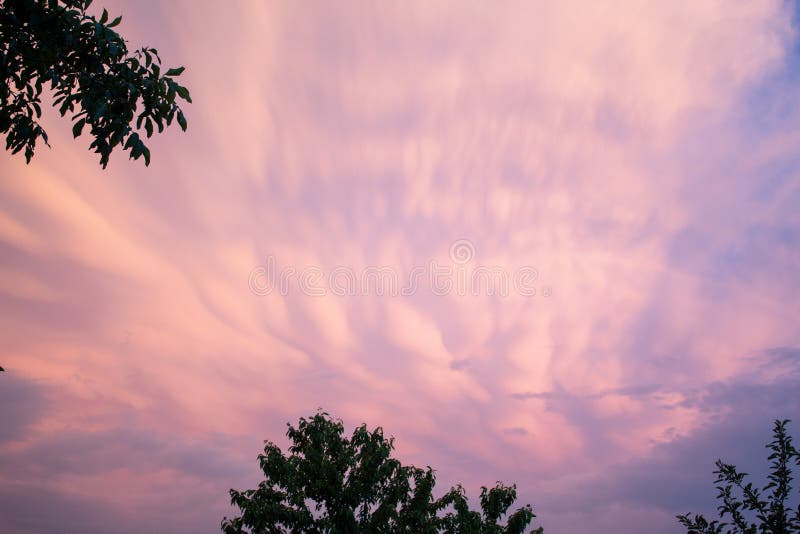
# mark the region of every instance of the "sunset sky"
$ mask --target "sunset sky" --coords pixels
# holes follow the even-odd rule
[[[517,483],[521,504],[531,503],[547,533],[679,533],[675,513],[714,512],[713,462],[719,456],[756,474],[764,473],[772,419],[800,417],[800,59],[797,5],[788,1],[448,2],[244,2],[96,0],[124,21],[118,29],[132,47],[156,46],[166,66],[187,66],[181,80],[191,91],[186,134],[174,128],[151,139],[151,166],[115,151],[106,171],[52,108],[44,112],[52,149],[40,146],[30,166],[21,157],[0,153],[0,366],[0,525],[10,533],[79,532],[217,533],[222,516],[232,514],[227,489],[254,487],[261,478],[256,458],[267,438],[285,446],[285,425],[322,407],[348,425],[382,426],[395,439],[400,460],[436,469],[441,490],[461,481],[471,496],[498,480]],[[396,275],[401,291],[381,291],[364,272]],[[493,291],[475,271],[509,279],[507,291]],[[434,265],[450,275],[444,291],[429,275]],[[340,292],[340,281],[356,280],[354,291]]]

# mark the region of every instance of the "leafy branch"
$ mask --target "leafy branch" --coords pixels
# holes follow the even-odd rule
[[[775,420],[773,428],[773,440],[766,446],[771,452],[767,458],[771,461],[768,482],[760,491],[750,482],[745,482],[748,473],[741,472],[733,465],[717,460],[715,473],[718,493],[717,498],[722,502],[718,507],[720,519],[709,522],[704,516],[688,514],[676,516],[680,523],[688,529],[688,534],[752,534],[760,533],[781,534],[800,531],[800,506],[794,511],[786,505],[792,489],[792,464],[800,466],[800,453],[794,448],[791,437],[787,432],[788,420]],[[730,522],[725,521],[726,516]]]
[[[175,120],[185,132],[187,124],[179,99],[192,103],[189,91],[174,80],[184,72],[184,67],[167,69],[163,74],[157,49],[145,47],[129,53],[126,41],[115,31],[122,19],[118,17],[110,21],[106,9],[99,18],[86,13],[93,0],[3,0],[0,14],[0,133],[6,134],[6,148],[15,154],[24,150],[26,161],[30,162],[39,138],[49,146],[47,133],[40,123],[43,88],[48,84],[53,96],[53,105],[62,116],[70,115],[73,136],[78,138],[87,128],[93,139],[89,148],[100,155],[100,163],[105,169],[114,148],[121,146],[134,160],[143,157],[146,165],[150,164],[150,151],[142,139],[151,137],[156,129],[160,133]]]

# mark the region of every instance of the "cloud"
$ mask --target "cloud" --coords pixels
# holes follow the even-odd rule
[[[764,369],[773,371],[780,366],[783,372],[777,376],[740,375],[725,382],[712,383],[699,390],[684,392],[682,404],[699,409],[702,423],[688,433],[679,433],[656,444],[644,455],[630,458],[569,482],[554,493],[546,494],[540,508],[552,511],[554,516],[566,520],[577,515],[587,521],[610,506],[621,510],[652,510],[654,517],[673,517],[677,514],[691,512],[715,517],[714,461],[719,458],[750,474],[749,480],[757,486],[765,486],[768,466],[766,445],[771,439],[772,421],[797,412],[800,400],[796,392],[800,383],[800,363],[796,357],[797,349],[787,347],[766,350],[759,361]],[[671,527],[655,528],[655,532],[674,532],[674,522]],[[596,432],[603,435],[609,431],[606,427],[596,426]],[[636,532],[636,527],[626,524],[624,532]],[[790,424],[790,433],[797,437],[797,428]],[[576,514],[575,503],[580,503],[581,512]],[[787,358],[791,359],[788,368],[785,364]]]
[[[30,426],[40,418],[48,403],[46,394],[47,388],[35,382],[16,377],[15,370],[9,367],[5,372],[3,386],[0,390],[0,404],[2,408],[2,424],[0,424],[0,442],[12,442],[24,437]]]
[[[288,422],[323,407],[352,424],[381,425],[396,438],[402,459],[436,467],[444,484],[461,480],[471,489],[498,479],[517,482],[553,531],[586,532],[587,525],[611,532],[620,521],[669,530],[674,509],[706,494],[705,460],[689,458],[703,450],[724,454],[727,442],[762,443],[767,422],[796,404],[797,291],[800,177],[796,154],[798,113],[796,31],[788,4],[772,1],[737,5],[709,0],[686,3],[512,3],[503,8],[450,2],[372,5],[235,4],[221,17],[218,6],[149,2],[138,8],[109,0],[109,12],[126,14],[122,30],[132,43],[155,44],[168,64],[186,64],[185,81],[193,96],[186,135],[171,132],[152,141],[153,164],[146,169],[117,155],[104,173],[62,120],[46,116],[53,149],[40,151],[30,166],[11,156],[0,161],[0,321],[4,325],[0,361],[11,372],[0,377],[0,397],[17,399],[0,423],[4,443],[0,482],[14,483],[21,495],[46,490],[55,504],[48,523],[14,523],[20,531],[45,531],[58,516],[100,502],[76,528],[99,529],[115,516],[143,529],[202,530],[191,503],[209,503],[203,521],[225,509],[227,487],[257,483],[254,459],[265,437],[279,441]],[[301,269],[391,267],[403,277],[433,261],[459,272],[448,252],[457,239],[469,239],[476,249],[472,267],[536,268],[535,296],[436,295],[425,278],[413,295],[305,296],[297,285]],[[296,269],[286,291],[257,297],[247,285],[251,271],[273,256],[279,269]],[[741,445],[742,463],[755,464],[758,446]],[[596,517],[564,508],[583,501]],[[181,503],[183,512],[167,512],[164,503]],[[744,427],[731,418],[743,411]]]

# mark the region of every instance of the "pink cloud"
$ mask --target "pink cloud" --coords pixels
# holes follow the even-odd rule
[[[403,458],[437,467],[443,480],[479,485],[503,476],[526,489],[525,498],[568,491],[613,465],[650,455],[679,436],[695,435],[717,412],[692,400],[709,384],[740,380],[759,365],[752,358],[770,348],[798,346],[796,283],[799,181],[794,153],[797,91],[784,72],[796,40],[787,5],[779,2],[707,3],[511,3],[504,7],[456,3],[312,5],[252,2],[220,7],[193,3],[107,4],[126,15],[124,30],[132,43],[154,43],[168,64],[184,64],[193,98],[186,135],[170,133],[153,141],[153,163],[148,170],[117,155],[106,172],[53,114],[47,118],[54,149],[40,151],[30,166],[6,154],[0,162],[0,321],[4,326],[0,361],[14,376],[46,385],[54,401],[19,437],[0,446],[26,461],[23,483],[115,502],[124,513],[177,497],[186,485],[223,515],[226,487],[247,477],[181,472],[178,450],[149,465],[144,456],[115,466],[101,458],[45,480],[31,451],[68,430],[125,452],[143,436],[154,436],[159,452],[190,443],[213,444],[197,454],[252,468],[262,439],[280,439],[284,423],[323,406],[352,425],[365,421],[395,435]],[[536,296],[435,295],[427,281],[412,295],[304,296],[294,277],[287,294],[254,295],[247,276],[272,255],[281,269],[391,267],[405,280],[415,266],[451,265],[450,245],[463,237],[475,244],[475,259],[467,266],[536,267]],[[771,113],[771,124],[750,124],[753,102],[767,84],[791,113]],[[663,508],[615,503],[601,520],[610,525],[627,509],[641,518],[666,516]],[[546,501],[564,531],[579,532],[579,520]],[[114,438],[122,416],[131,417],[129,434]],[[0,480],[21,482],[7,465]],[[765,383],[779,378],[769,369],[757,375]]]

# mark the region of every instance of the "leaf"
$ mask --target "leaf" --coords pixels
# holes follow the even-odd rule
[[[182,74],[182,73],[185,69],[186,68],[182,66],[178,68],[172,68],[167,71],[165,75],[168,76],[178,76]]]
[[[177,86],[176,89],[179,96],[185,100],[190,103],[192,102],[188,89],[182,86]]]
[[[181,110],[180,112],[180,109],[177,113],[177,120],[179,124],[183,131],[186,131],[187,127],[187,122]]]
[[[145,122],[145,127],[147,134],[148,138],[152,136],[153,132],[153,125],[151,119],[148,117]]]
[[[100,20],[100,24],[105,24],[108,20],[109,16],[107,10],[103,8],[103,12]]]
[[[134,145],[139,142],[139,138],[138,134],[134,132],[128,138],[125,144],[124,143],[124,148],[126,149]]]
[[[112,21],[112,22],[107,25],[108,28],[112,28],[120,24],[121,20],[122,20],[122,16],[119,16]]]
[[[73,137],[76,138],[81,135],[82,131],[83,128],[86,122],[86,120],[85,119],[81,119],[74,124],[72,129]]]

